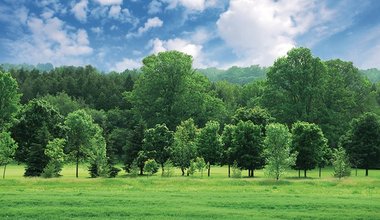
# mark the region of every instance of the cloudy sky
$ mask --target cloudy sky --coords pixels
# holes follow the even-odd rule
[[[271,66],[277,57],[285,55],[290,48],[301,46],[311,48],[314,54],[325,60],[336,58],[352,61],[360,68],[380,67],[380,1],[375,0],[197,0],[26,0],[0,0],[0,63],[26,63],[33,64],[50,62],[55,65],[83,65],[90,64],[104,71],[129,69],[141,66],[141,59],[150,54],[168,50],[178,50],[193,55],[195,68],[215,67],[226,68],[234,65],[245,66],[256,64],[263,66]]]

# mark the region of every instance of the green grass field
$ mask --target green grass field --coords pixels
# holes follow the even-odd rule
[[[122,172],[117,178],[111,179],[100,178],[96,179],[89,179],[85,168],[80,169],[80,179],[74,178],[75,171],[73,166],[66,166],[62,173],[63,177],[54,179],[32,178],[22,178],[23,166],[12,165],[8,167],[6,179],[0,179],[0,219],[380,219],[380,170],[371,170],[368,177],[364,177],[364,171],[359,170],[358,177],[354,176],[340,180],[333,178],[331,170],[327,169],[323,171],[323,178],[319,180],[317,171],[311,171],[307,179],[295,177],[299,174],[295,171],[290,171],[287,177],[277,182],[271,179],[265,178],[261,170],[254,173],[258,177],[252,178],[231,179],[226,177],[227,169],[223,167],[212,167],[212,177],[203,176],[185,177],[178,176],[181,172],[177,172],[175,177],[163,178],[159,175],[133,178],[127,176]]]

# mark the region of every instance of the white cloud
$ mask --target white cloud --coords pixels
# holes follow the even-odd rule
[[[148,13],[151,14],[156,14],[162,11],[161,6],[162,8],[162,3],[158,0],[153,0],[149,3],[148,8]]]
[[[167,9],[173,9],[179,6],[185,7],[187,9],[191,11],[203,11],[207,8],[217,6],[217,1],[215,0],[161,0],[164,2],[168,4]]]
[[[163,25],[163,21],[157,17],[152,18],[148,19],[146,23],[145,23],[143,27],[140,27],[136,33],[129,33],[125,36],[128,38],[136,37],[140,36],[144,33],[148,31],[153,28],[160,27]]]
[[[205,59],[203,54],[202,51],[203,46],[198,44],[194,44],[189,41],[179,38],[170,39],[165,41],[166,40],[161,40],[157,38],[153,40],[151,40],[150,44],[152,48],[151,53],[157,53],[161,52],[174,50],[182,52],[192,56],[194,61],[194,66],[198,68],[202,68],[208,65],[204,65]]]
[[[100,27],[92,27],[91,30],[93,33],[99,34],[103,33],[103,29]]]
[[[125,58],[121,61],[116,63],[116,64],[110,69],[118,72],[122,72],[127,69],[137,69],[141,67],[142,65],[141,61],[139,61],[127,58]]]
[[[217,22],[217,25],[220,36],[235,53],[241,61],[236,64],[245,66],[255,64],[266,65],[271,65],[275,59],[286,54],[289,49],[296,46],[295,38],[300,35],[321,24],[331,17],[328,10],[324,8],[324,4],[320,4],[315,0],[306,1],[304,0],[280,0],[276,1],[268,0],[231,0],[228,10],[222,14]]]
[[[121,12],[121,8],[120,5],[114,5],[110,7],[109,13],[109,17],[114,18],[118,18]]]
[[[76,4],[72,7],[71,11],[74,15],[79,21],[86,22],[87,18],[88,0],[82,0]]]
[[[101,5],[121,5],[123,2],[123,0],[95,0]]]
[[[13,56],[18,60],[33,64],[44,62],[50,62],[56,65],[83,65],[82,57],[92,54],[93,50],[89,45],[88,35],[84,29],[74,30],[65,25],[63,21],[55,17],[51,18],[43,19],[35,17],[30,17],[27,21],[27,27],[30,33],[17,41],[10,42],[8,46],[12,49]]]

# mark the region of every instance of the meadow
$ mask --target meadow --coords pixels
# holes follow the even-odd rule
[[[0,179],[0,219],[380,219],[380,170],[370,170],[369,177],[364,177],[364,171],[360,169],[356,177],[354,169],[351,177],[338,180],[332,176],[332,169],[323,169],[322,178],[318,178],[318,170],[308,172],[309,178],[297,178],[298,171],[290,171],[280,182],[265,177],[262,171],[255,171],[256,178],[235,179],[226,177],[227,167],[211,167],[211,178],[205,175],[201,178],[199,173],[192,177],[181,177],[179,170],[174,177],[166,178],[158,174],[151,176],[129,177],[122,171],[118,177],[113,179],[103,178],[92,179],[88,177],[86,168],[82,167],[80,171],[80,177],[76,180],[74,166],[66,166],[62,173],[63,177],[50,179],[36,178],[26,178],[22,176],[24,167],[20,165],[10,165],[7,169],[6,179]]]

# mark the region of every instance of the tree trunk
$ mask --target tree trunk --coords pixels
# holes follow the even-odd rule
[[[4,167],[3,175],[3,179],[5,179],[5,175],[7,164],[5,164]]]
[[[300,168],[298,171],[298,178],[300,178]]]
[[[279,179],[279,174],[277,174],[276,177],[276,181],[280,180]]]
[[[368,176],[368,168],[366,168],[366,171],[365,176]]]
[[[183,177],[185,173],[183,168],[181,168],[182,174]]]
[[[230,164],[228,164],[228,177],[230,177]]]
[[[208,177],[210,177],[210,163],[208,166]]]
[[[321,178],[321,169],[323,168],[319,167],[319,178]]]
[[[252,177],[254,177],[254,169],[252,169],[251,174],[252,172]]]
[[[140,167],[140,175],[143,175],[143,167]]]
[[[308,177],[307,176],[307,170],[305,168],[304,173],[304,178]]]
[[[78,174],[79,160],[79,151],[77,151],[76,160],[76,178],[78,178]]]
[[[356,165],[355,170],[355,176],[357,176],[357,171],[358,169]]]

